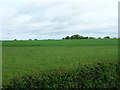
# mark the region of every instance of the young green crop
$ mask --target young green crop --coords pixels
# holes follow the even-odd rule
[[[3,41],[2,43],[3,47],[6,46],[12,47],[23,46],[21,47],[30,46],[114,46],[118,45],[118,39],[83,39],[79,40],[39,40],[35,41],[37,40],[29,41]]]

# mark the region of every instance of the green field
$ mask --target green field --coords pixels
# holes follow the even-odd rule
[[[118,39],[83,39],[81,40],[45,40],[27,41],[2,41],[2,51],[3,79],[3,84],[5,84],[9,82],[9,79],[13,78],[15,76],[29,74],[34,74],[40,71],[44,71],[57,70],[60,72],[68,71],[73,69],[77,67],[79,65],[77,64],[83,65],[90,64],[94,64],[98,62],[105,62],[103,63],[110,62],[117,62],[118,58]]]

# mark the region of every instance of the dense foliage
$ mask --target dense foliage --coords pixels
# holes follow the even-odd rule
[[[62,39],[88,39],[88,37],[84,37],[80,35],[76,34],[77,35],[67,36],[64,38]]]
[[[97,39],[94,37],[85,37],[78,34],[74,34],[76,35],[68,36],[67,36],[61,39]],[[103,37],[106,39],[107,39],[111,38],[108,36]],[[101,37],[98,37],[98,39],[101,39]],[[115,38],[114,37],[114,39],[115,39]]]
[[[118,64],[116,63],[106,63],[108,64],[103,63],[99,63],[95,65],[80,66],[74,70],[70,72],[60,73],[55,72],[51,73],[43,73],[37,74],[33,76],[34,75],[28,75],[20,77],[16,77],[10,80],[9,84],[3,86],[3,89],[13,89],[18,90],[22,88],[32,89],[35,88],[120,88],[120,81],[118,68]]]

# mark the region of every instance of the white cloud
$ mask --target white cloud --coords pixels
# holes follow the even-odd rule
[[[2,36],[0,36],[0,39],[15,39],[13,38],[22,39],[29,39],[29,37],[34,38],[42,39],[47,38],[62,38],[63,36],[70,35],[78,33],[84,35],[88,35],[97,37],[98,35],[103,37],[104,36],[109,35],[112,37],[117,37],[118,29],[117,30],[118,12],[117,8],[118,6],[118,1],[112,0],[78,0],[72,1],[74,0],[66,1],[60,1],[52,0],[48,1],[38,0],[1,0],[0,7],[0,20],[1,20],[0,24],[0,28],[2,31]]]
[[[23,15],[25,14],[21,15],[13,19],[11,23],[17,24],[15,23],[19,24],[23,24],[30,21],[32,18],[30,15]]]

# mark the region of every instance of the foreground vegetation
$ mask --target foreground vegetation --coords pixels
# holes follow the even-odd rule
[[[32,89],[35,88],[120,88],[120,83],[118,64],[116,63],[106,63],[108,64],[102,63],[97,63],[96,65],[92,65],[82,66],[82,67],[80,66],[72,71],[70,72],[59,73],[54,71],[55,72],[49,73],[40,73],[36,75],[29,75],[29,74],[25,76],[19,77],[15,77],[12,79],[11,79],[9,84],[4,86],[3,85],[4,89],[10,88],[8,89],[13,89],[18,90],[22,88]]]
[[[50,40],[22,41],[3,41],[3,51],[2,49],[3,54],[2,56],[3,62],[2,67],[3,65],[3,85],[6,87],[11,87],[15,86],[16,88],[19,86],[16,86],[18,80],[18,85],[21,84],[20,86],[23,87],[27,87],[28,83],[26,80],[28,80],[28,76],[31,76],[35,78],[35,82],[43,83],[44,88],[45,87],[53,87],[54,83],[53,84],[53,86],[49,86],[50,82],[49,80],[53,80],[52,82],[56,82],[53,79],[59,77],[63,80],[59,82],[57,86],[57,82],[55,86],[56,87],[60,87],[59,84],[61,84],[60,82],[64,82],[65,79],[66,81],[67,86],[61,86],[64,87],[79,87],[75,85],[82,80],[77,78],[75,80],[79,79],[78,80],[73,86],[67,85],[70,83],[67,83],[69,79],[69,77],[64,75],[70,74],[70,78],[72,77],[71,75],[73,75],[77,77],[78,75],[77,73],[82,71],[79,71],[81,67],[78,69],[76,69],[80,63],[80,66],[88,65],[91,65],[91,67],[96,63],[103,63],[103,64],[111,62],[111,64],[117,62],[118,58],[118,40],[116,39],[91,39],[87,40],[86,39],[82,40]],[[113,67],[115,73],[116,64],[113,65],[108,65],[108,69]],[[89,70],[84,68],[84,70],[87,74],[87,71],[91,72],[90,73],[98,71],[95,69],[96,71],[89,71]],[[45,76],[43,74],[39,75],[35,74],[40,72],[45,73]],[[35,83],[30,81],[33,85],[33,86],[29,86],[31,87],[35,86],[38,87],[37,85],[34,85]],[[112,87],[118,87],[118,86],[115,81],[115,86],[113,85]],[[54,71],[58,73],[51,73],[49,72]],[[85,82],[83,78],[84,83],[90,82],[88,81],[90,80],[86,81]],[[46,75],[49,75],[51,79],[47,79],[49,77]],[[117,74],[114,73],[115,74],[114,81]],[[74,78],[72,78],[72,83],[74,80]],[[90,84],[91,82],[94,84],[91,79]],[[103,86],[107,88],[107,85]],[[113,72],[111,70],[111,75]],[[83,85],[82,85],[83,87],[87,87]],[[64,78],[65,76],[67,80]],[[87,84],[89,88],[89,84]],[[82,76],[78,77],[81,78],[81,77]],[[58,80],[59,79],[55,79],[56,80]],[[45,81],[45,83],[42,82]],[[112,83],[114,83],[113,80]],[[93,77],[94,79],[94,74]],[[42,77],[47,77],[45,78]],[[38,82],[37,80],[38,77]]]

